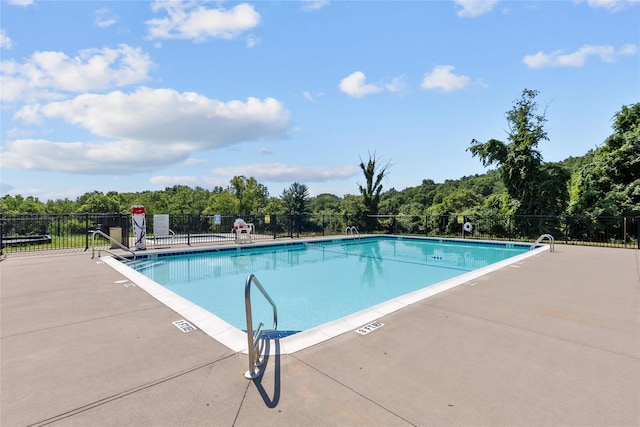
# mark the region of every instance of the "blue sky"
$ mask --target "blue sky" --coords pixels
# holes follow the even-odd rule
[[[538,1],[290,1],[284,2],[54,1],[4,0],[0,1],[1,194],[33,195],[42,199],[75,198],[91,190],[127,192],[163,189],[177,184],[207,188],[226,187],[233,175],[253,176],[277,197],[295,181],[307,185],[311,193],[356,194],[363,179],[357,164],[371,153],[391,165],[384,188],[401,190],[429,179],[439,182],[487,171],[467,150],[471,140],[506,139],[506,113],[525,88],[539,90],[538,103],[546,115],[549,140],[539,144],[545,161],[559,161],[600,146],[611,132],[612,116],[623,106],[640,101],[640,0]]]

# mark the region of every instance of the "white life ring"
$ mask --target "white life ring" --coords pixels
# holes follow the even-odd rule
[[[473,224],[469,222],[465,222],[467,223],[464,223],[463,228],[465,232],[469,232],[469,233],[473,231]]]

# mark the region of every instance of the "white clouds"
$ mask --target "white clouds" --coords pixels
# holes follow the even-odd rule
[[[109,9],[105,8],[100,8],[93,13],[95,17],[94,22],[97,26],[101,28],[105,28],[115,24],[118,20],[118,17],[112,13]]]
[[[246,3],[239,4],[229,10],[222,8],[210,9],[197,2],[177,2],[169,0],[158,0],[151,6],[154,12],[166,12],[167,16],[162,18],[154,19],[147,21],[150,37],[161,39],[192,39],[196,41],[203,41],[209,38],[233,39],[244,32],[257,26],[261,20],[260,15],[255,11],[254,7]]]
[[[165,147],[161,150],[149,150],[149,147],[139,144],[134,141],[124,141],[105,143],[67,142],[62,143],[45,140],[25,139],[8,142],[0,160],[1,167],[10,167],[31,170],[91,174],[118,173],[129,173],[133,171],[152,171],[159,165],[167,165],[186,158],[187,154],[177,147]]]
[[[408,86],[405,82],[403,77],[394,77],[391,82],[385,84],[384,86],[387,91],[394,93],[400,93],[405,92]]]
[[[453,71],[455,67],[450,65],[439,65],[434,68],[432,72],[425,75],[421,84],[422,89],[440,89],[445,92],[448,92],[463,89],[471,83],[471,79],[466,76],[453,74]]]
[[[593,8],[600,8],[605,9],[611,12],[617,12],[633,6],[639,4],[640,4],[640,0],[587,0],[588,5]],[[583,3],[583,0],[573,0],[577,3]]]
[[[10,38],[6,35],[6,33],[4,29],[0,29],[0,49],[5,49],[9,50],[12,46],[12,42]]]
[[[106,138],[109,142],[59,142],[25,139],[8,142],[1,160],[3,167],[13,167],[31,170],[52,170],[77,173],[110,173],[128,171],[155,170],[160,167],[185,161],[195,150],[209,150],[232,145],[244,141],[281,138],[285,136],[290,122],[289,113],[279,101],[269,98],[262,100],[250,98],[245,102],[238,101],[222,102],[189,92],[181,93],[167,89],[142,88],[131,94],[116,91],[104,95],[94,94],[80,95],[70,100],[51,103],[37,107],[26,106],[16,113],[16,118],[25,119],[36,122],[42,118],[60,118],[71,124],[84,128],[97,137]]]
[[[243,141],[271,138],[278,138],[284,136],[290,120],[289,113],[280,102],[272,98],[261,100],[249,97],[246,102],[238,101],[221,102],[192,92],[181,93],[168,89],[152,89],[143,87],[130,94],[117,91],[103,95],[95,94],[84,94],[70,100],[50,103],[40,108],[40,114],[49,118],[61,118],[67,122],[89,130],[92,134],[107,138],[130,139],[150,144],[175,144],[191,147],[191,149],[212,149],[234,144]]]
[[[382,87],[365,83],[366,77],[364,73],[360,71],[356,71],[340,81],[339,87],[342,92],[352,97],[360,98],[368,94],[377,93],[383,91]]]
[[[248,35],[246,38],[246,46],[250,48],[257,46],[261,42],[260,38],[255,36],[256,35]]]
[[[454,0],[455,5],[457,10],[457,16],[467,18],[471,18],[479,16],[486,13],[490,12],[498,2],[500,0]]]
[[[212,176],[199,177],[195,176],[154,176],[148,181],[161,187],[169,187],[175,185],[201,186],[211,188],[215,186],[226,187],[234,176],[251,176],[260,182],[285,183],[297,182],[312,183],[324,183],[336,180],[342,180],[352,178],[360,174],[360,168],[355,165],[351,165],[328,167],[314,167],[281,163],[266,163],[262,164],[252,164],[215,168],[211,170]],[[325,191],[315,191],[314,195],[324,192],[336,192],[330,189]]]
[[[184,176],[154,176],[149,179],[149,182],[160,187],[171,187],[177,185],[185,185],[194,187],[196,186],[200,186],[212,188],[216,186],[223,187],[229,183],[229,180],[209,178],[210,177]]]
[[[399,94],[407,91],[409,87],[405,76],[396,77],[387,83],[377,85],[367,84],[365,74],[360,71],[356,71],[347,77],[341,80],[339,87],[342,92],[352,97],[360,98],[366,95],[386,91]],[[457,75],[453,73],[455,67],[451,65],[438,65],[429,73],[425,74],[420,85],[422,89],[432,90],[433,89],[439,89],[445,92],[449,92],[463,89],[472,84],[481,87],[488,86],[480,80],[473,81],[470,77],[462,75]],[[312,100],[311,94],[304,93],[305,98]]]
[[[336,193],[335,188],[325,189],[308,184],[315,183],[329,183],[333,181],[347,180],[360,175],[361,171],[357,165],[351,165],[320,167],[315,167],[282,163],[264,163],[262,164],[252,164],[215,168],[211,170],[212,177],[200,178],[199,185],[211,187],[216,186],[225,187],[234,176],[250,176],[261,182],[288,184],[295,182],[305,183],[313,196],[323,193],[342,194],[349,193],[348,189],[341,190]],[[180,180],[172,181],[167,179],[162,182],[165,186],[180,184]]]
[[[350,178],[359,174],[360,170],[358,166],[354,165],[350,165],[334,167],[315,167],[277,163],[265,163],[248,165],[223,167],[211,169],[214,174],[229,177],[238,176],[242,175],[255,177],[258,181],[279,182],[324,182],[332,180]]]
[[[307,100],[311,102],[315,102],[315,100],[326,95],[322,92],[312,93],[308,91],[303,91],[302,94],[303,97]]]
[[[74,93],[119,87],[149,80],[149,72],[153,64],[148,54],[139,49],[122,44],[116,48],[88,49],[80,51],[76,57],[70,57],[62,52],[49,51],[35,52],[21,64],[13,60],[0,62],[0,82],[3,88],[1,95],[3,101],[27,101],[40,98],[49,99],[60,98],[60,92],[69,92]]]
[[[617,50],[612,45],[584,45],[576,51],[571,53],[565,53],[561,49],[545,55],[541,50],[536,54],[524,56],[523,62],[530,68],[537,69],[551,67],[582,67],[590,56],[598,57],[604,63],[614,62],[623,56],[629,56],[637,54],[637,46],[628,43]]]
[[[331,2],[328,0],[302,0],[303,5],[302,8],[305,11],[313,11],[318,10],[328,5]]]
[[[10,0],[7,2],[11,5],[21,6],[25,7],[34,4],[35,1],[33,0]]]

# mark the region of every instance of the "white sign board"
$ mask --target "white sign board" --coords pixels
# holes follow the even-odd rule
[[[169,214],[154,214],[154,226],[153,230],[154,236],[168,236],[170,232],[169,231]]]

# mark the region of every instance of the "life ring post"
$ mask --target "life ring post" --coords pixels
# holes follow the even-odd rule
[[[463,232],[472,233],[474,228],[472,223],[467,221],[467,222],[464,223],[463,228]]]

